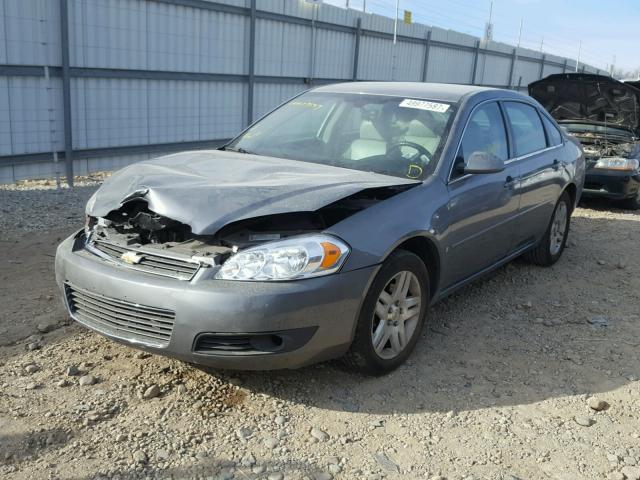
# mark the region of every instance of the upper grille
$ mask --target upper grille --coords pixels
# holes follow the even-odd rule
[[[144,251],[136,250],[105,242],[99,241],[94,241],[90,245],[112,259],[127,266],[149,273],[176,278],[182,280],[191,280],[200,268],[201,264],[173,257],[169,257],[158,255]],[[128,252],[136,253],[140,259],[138,263],[133,264],[129,264],[123,261],[122,255]]]
[[[157,347],[166,347],[169,343],[171,336],[175,317],[175,313],[169,310],[146,306],[115,299],[81,289],[66,283],[65,288],[66,299],[73,318],[79,322],[106,334],[127,340],[134,341]]]

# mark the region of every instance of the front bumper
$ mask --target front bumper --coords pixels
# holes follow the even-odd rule
[[[640,187],[640,174],[635,174],[628,172],[612,170],[598,169],[589,169],[586,173],[583,195],[590,197],[601,197],[616,200],[622,200],[636,196]]]
[[[256,370],[295,368],[340,356],[346,352],[351,343],[360,307],[369,284],[377,270],[377,266],[315,278],[288,282],[239,282],[208,279],[204,280],[182,281],[132,270],[100,258],[84,250],[72,251],[75,234],[61,243],[56,253],[56,281],[64,295],[66,308],[70,307],[65,284],[111,299],[176,312],[168,345],[161,347],[148,345],[93,325],[85,325],[116,341],[159,354],[177,358],[189,362],[217,368]],[[194,352],[197,337],[204,333],[223,335],[236,334],[256,334],[282,331],[292,334],[296,331],[305,332],[304,344],[290,351],[208,353]]]

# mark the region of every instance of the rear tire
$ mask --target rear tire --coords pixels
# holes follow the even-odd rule
[[[430,300],[428,271],[421,258],[413,253],[403,250],[397,250],[390,255],[382,265],[367,293],[360,313],[353,342],[343,361],[348,368],[367,375],[383,375],[395,369],[409,357],[419,339]]]
[[[563,192],[555,207],[550,223],[543,237],[537,246],[523,256],[530,262],[536,265],[548,267],[556,263],[563,253],[569,233],[571,215],[573,206],[570,197],[567,192]]]

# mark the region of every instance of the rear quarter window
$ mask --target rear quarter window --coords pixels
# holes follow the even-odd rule
[[[544,129],[539,114],[535,108],[524,103],[516,102],[505,102],[504,105],[507,118],[513,133],[515,154],[516,157],[542,150],[547,147],[547,143]]]
[[[548,144],[551,148],[551,146],[556,146],[562,144],[562,136],[560,132],[556,126],[544,115],[540,115],[546,131],[547,133]]]

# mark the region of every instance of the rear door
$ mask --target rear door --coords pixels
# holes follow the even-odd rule
[[[509,155],[508,138],[503,114],[497,101],[489,101],[478,105],[472,112],[465,127],[448,182],[449,199],[447,215],[449,219],[445,245],[445,256],[446,268],[442,269],[445,276],[443,281],[445,289],[487,268],[508,255],[513,249],[519,204],[519,164],[508,161]],[[461,170],[471,154],[478,151],[490,153],[505,161],[506,167],[503,172],[484,174],[466,174]]]
[[[536,242],[546,230],[564,183],[562,169],[566,159],[562,155],[562,137],[555,126],[534,106],[526,102],[506,101],[502,103],[511,137],[514,157],[512,162],[518,164],[521,174],[520,188],[521,192],[519,218],[517,229],[516,248]]]

